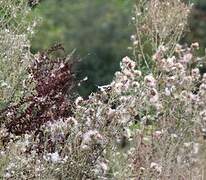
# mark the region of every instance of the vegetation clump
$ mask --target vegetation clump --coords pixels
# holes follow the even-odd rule
[[[135,8],[136,15],[134,18],[138,34],[132,35],[133,41],[134,60],[126,56],[120,63],[120,70],[116,72],[110,84],[98,87],[98,92],[92,93],[86,98],[72,96],[76,85],[75,74],[73,70],[74,60],[73,56],[53,58],[52,53],[64,49],[59,45],[55,46],[47,51],[36,55],[30,54],[31,62],[25,65],[25,76],[22,80],[23,92],[19,98],[12,98],[2,109],[1,113],[0,142],[0,177],[4,179],[140,179],[201,179],[204,175],[205,164],[204,160],[206,123],[206,74],[200,72],[199,68],[204,62],[205,57],[200,58],[195,55],[199,47],[199,43],[194,43],[189,46],[183,46],[177,43],[185,25],[188,14],[189,6],[178,0],[169,1],[165,0],[145,1],[139,0]],[[185,17],[172,16],[175,11],[184,13]],[[139,10],[143,11],[142,7],[146,7],[146,14],[139,15]],[[151,47],[151,53],[145,53],[144,48]],[[165,21],[165,17],[171,18],[169,22]],[[151,32],[146,31],[141,27],[146,27]],[[153,12],[158,19],[153,19]]]

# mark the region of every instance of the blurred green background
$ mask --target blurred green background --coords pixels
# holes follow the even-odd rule
[[[119,67],[119,62],[121,58],[127,55],[130,56],[131,52],[127,49],[131,45],[130,38],[134,28],[131,22],[132,16],[132,10],[135,0],[41,0],[40,4],[33,9],[34,13],[41,17],[41,22],[32,41],[32,51],[35,52],[46,49],[56,43],[62,43],[69,54],[74,49],[75,49],[81,60],[76,71],[78,79],[82,79],[87,76],[88,80],[84,82],[78,91],[82,96],[86,96],[91,92],[96,90],[98,85],[103,85],[109,83],[112,79],[114,73]],[[198,41],[203,48],[199,52],[203,53],[206,46],[206,0],[192,0],[196,3],[193,8],[193,12],[190,18],[190,31],[188,30],[183,38],[182,42],[186,42],[189,43]]]

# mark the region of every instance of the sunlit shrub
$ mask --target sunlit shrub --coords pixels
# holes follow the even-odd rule
[[[30,45],[29,39],[32,35],[34,33],[33,29],[36,25],[36,21],[34,17],[32,17],[26,0],[18,0],[20,1],[12,0],[6,1],[0,1],[0,17],[1,15],[0,28],[0,110],[6,107],[10,101],[16,100],[23,96],[24,92],[23,82],[26,78],[26,69],[31,60]]]

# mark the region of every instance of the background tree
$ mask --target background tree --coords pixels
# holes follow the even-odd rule
[[[132,6],[132,0],[127,1],[121,0],[112,0],[108,2],[107,0],[43,0],[39,6],[35,8],[35,13],[40,14],[44,20],[43,19],[39,30],[34,38],[32,42],[33,51],[45,49],[53,44],[57,42],[63,42],[63,44],[68,53],[72,51],[74,47],[81,58],[81,63],[77,69],[79,78],[80,80],[86,76],[88,77],[88,81],[84,82],[79,90],[81,95],[87,95],[88,93],[97,89],[97,85],[102,85],[111,81],[114,73],[118,68],[120,59],[129,53],[127,48],[130,44],[130,36],[132,32],[132,26],[130,26]]]

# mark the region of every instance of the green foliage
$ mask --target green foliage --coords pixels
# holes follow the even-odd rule
[[[112,0],[108,2],[107,0],[68,0],[45,0],[35,9],[35,13],[40,14],[43,19],[39,30],[32,42],[32,46],[34,51],[45,49],[53,44],[57,42],[62,42],[67,52],[71,52],[74,48],[81,58],[81,63],[77,69],[79,80],[87,76],[89,81],[83,83],[79,91],[81,95],[86,95],[97,88],[97,85],[102,85],[110,82],[114,73],[118,68],[120,59],[128,53],[127,47],[131,44],[129,38],[133,28],[129,25],[132,8],[132,0],[127,1],[125,0]]]
[[[6,157],[1,157],[0,160],[0,179],[3,179],[3,172],[5,168],[8,164],[9,161],[9,157],[5,156]],[[1,147],[1,146],[0,145],[0,147]]]
[[[191,2],[194,3],[193,10],[192,8],[192,13],[189,20],[189,29],[187,33],[185,33],[185,35],[181,42],[183,42],[189,44],[193,43],[194,42],[198,42],[200,45],[200,47],[197,53],[200,56],[204,56],[206,51],[205,52],[206,42],[206,35],[205,37],[206,31],[206,1],[204,0],[195,0]],[[206,71],[206,64],[204,63],[200,68],[201,73],[205,73]]]
[[[33,28],[35,24],[33,20],[35,17],[31,16],[29,7],[27,5],[27,1],[23,0],[15,1],[17,0],[9,0],[7,1],[0,1],[0,14],[1,18],[0,23],[0,109],[5,107],[9,101],[14,101],[22,96],[23,92],[23,81],[25,78],[26,68],[28,65],[30,58],[30,44],[29,39],[33,33]]]
[[[189,44],[193,42],[199,42],[200,46],[201,47],[199,51],[200,55],[204,55],[205,51],[206,43],[206,35],[205,37],[206,29],[206,20],[205,22],[206,16],[206,1],[204,0],[195,0],[191,2],[195,3],[194,4],[192,12],[192,14],[189,21],[190,29],[186,35],[183,40],[185,43],[185,41]]]

